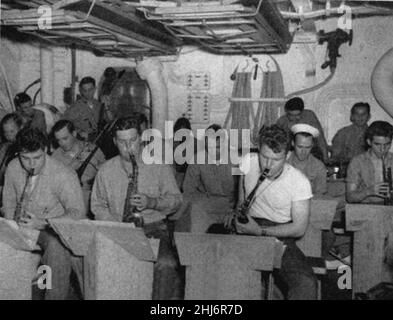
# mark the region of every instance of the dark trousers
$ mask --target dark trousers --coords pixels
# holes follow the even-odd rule
[[[49,266],[51,269],[52,288],[45,291],[45,300],[63,300],[67,299],[70,286],[70,278],[72,269],[76,273],[82,293],[83,295],[83,262],[81,257],[74,256],[69,249],[65,247],[56,233],[52,229],[47,229],[40,232],[40,233],[37,243],[43,250],[41,264]]]
[[[160,239],[160,241],[157,260],[154,266],[153,285],[153,289],[152,300],[160,300],[181,299],[183,289],[182,278],[180,274],[180,265],[176,249],[173,242],[173,232],[163,220],[155,223],[148,224],[143,227],[145,234],[148,238]]]
[[[286,246],[282,259],[281,268],[273,273],[276,284],[288,300],[317,300],[317,280],[311,267],[308,263],[304,254],[297,246],[294,238],[279,238]],[[253,218],[261,226],[274,226],[278,224],[266,219]]]

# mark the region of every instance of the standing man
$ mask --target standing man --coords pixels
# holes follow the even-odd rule
[[[105,157],[101,150],[97,149],[93,156],[90,160],[87,159],[92,153],[97,146],[89,142],[85,142],[77,139],[77,134],[74,125],[69,120],[61,120],[56,123],[52,129],[53,135],[59,146],[53,153],[52,157],[60,162],[76,171],[81,168],[82,165],[86,166],[80,178],[86,207],[87,209],[89,206],[91,190],[93,185],[94,180],[99,168],[105,161]]]
[[[74,103],[64,114],[64,119],[71,121],[79,134],[84,140],[93,141],[99,133],[99,125],[101,121],[111,121],[112,116],[105,104],[101,104],[98,100],[94,98],[96,90],[96,81],[91,77],[85,77],[80,81],[79,87],[81,98]]]
[[[295,241],[302,237],[305,233],[307,228],[310,214],[310,201],[312,197],[311,186],[307,178],[298,170],[285,162],[290,144],[289,133],[276,125],[261,129],[259,137],[259,154],[247,154],[241,161],[241,169],[245,174],[241,180],[238,205],[257,187],[256,193],[249,210],[249,221],[243,224],[236,220],[236,228],[238,233],[259,236],[275,236],[286,244],[286,248],[282,258],[282,266],[275,275],[285,287],[280,288],[288,299],[301,300],[305,299],[309,300],[317,298],[317,283],[312,269],[303,253],[297,246]],[[265,180],[257,186],[257,182],[265,168],[269,170]],[[242,191],[244,186],[245,195]]]
[[[368,125],[367,123],[370,118],[370,107],[369,103],[359,102],[352,106],[350,120],[352,124],[341,129],[336,133],[332,140],[331,155],[331,161],[334,162],[348,163],[353,157],[365,152],[367,144],[365,136]]]
[[[71,272],[72,268],[76,272],[80,286],[82,282],[82,267],[80,258],[74,256],[62,243],[59,237],[49,226],[48,220],[58,218],[80,219],[85,213],[82,191],[76,174],[59,162],[53,159],[46,154],[47,141],[45,136],[40,130],[33,128],[25,128],[18,133],[16,141],[18,152],[18,157],[10,162],[5,174],[5,183],[3,193],[3,210],[6,219],[15,219],[20,226],[25,228],[40,231],[37,244],[43,249],[42,264],[50,266],[52,273],[52,289],[46,291],[45,299],[63,300],[67,297]]]
[[[328,149],[327,144],[321,124],[314,112],[311,110],[305,109],[303,100],[299,97],[294,97],[287,101],[285,105],[285,114],[277,120],[277,125],[289,132],[292,126],[298,123],[305,123],[310,125],[318,130],[320,134],[317,139],[317,142],[312,150],[312,154],[325,163],[327,163],[328,159]]]
[[[172,299],[181,297],[181,287],[178,272],[179,265],[168,229],[166,221],[168,216],[176,212],[182,202],[182,197],[175,180],[172,169],[169,165],[145,164],[142,158],[142,144],[140,122],[134,118],[121,118],[116,124],[113,130],[114,142],[119,151],[119,155],[107,161],[99,170],[93,186],[91,201],[91,209],[97,220],[127,222],[127,217],[130,212],[125,209],[130,207],[143,218],[144,224],[143,229],[147,237],[152,237],[160,239],[160,246],[157,261],[154,268],[153,291],[153,299]],[[132,163],[135,158],[135,167]]]
[[[348,166],[346,182],[346,197],[348,202],[353,203],[373,203],[382,204],[389,195],[389,188],[388,183],[384,182],[384,172],[393,167],[393,154],[389,152],[392,143],[393,129],[392,125],[385,121],[374,121],[369,127],[366,132],[366,141],[369,146],[369,150],[353,158]]]
[[[314,140],[318,137],[319,133],[317,129],[307,124],[296,124],[291,129],[294,136],[293,138],[292,145],[294,149],[292,153],[291,151],[286,162],[302,172],[309,180],[311,184],[314,197],[318,197],[327,194],[327,173],[325,165],[311,154],[312,147],[314,146]]]
[[[17,94],[14,99],[14,103],[18,114],[19,114],[22,119],[23,123],[23,127],[27,127],[36,128],[45,134],[47,133],[47,126],[44,112],[33,108],[33,102],[30,96],[23,92]]]

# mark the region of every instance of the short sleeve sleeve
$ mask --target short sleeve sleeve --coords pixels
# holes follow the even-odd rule
[[[296,188],[292,188],[292,201],[299,201],[311,199],[313,197],[311,185],[309,181],[304,175],[299,172],[296,172],[296,173],[293,177],[292,185],[296,186]]]
[[[360,167],[356,158],[355,158],[350,161],[350,162],[347,169],[347,175],[346,180],[347,184],[352,183],[356,184],[357,186],[359,183],[359,169]]]

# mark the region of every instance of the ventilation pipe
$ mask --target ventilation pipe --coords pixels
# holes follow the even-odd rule
[[[54,64],[53,51],[50,49],[41,46],[40,51],[40,69],[41,77],[40,75],[41,81],[41,103],[46,103],[54,105]]]
[[[375,98],[382,108],[393,118],[393,48],[392,48],[384,54],[377,63],[372,74],[371,79],[371,87]]]
[[[163,67],[161,63],[158,59],[152,58],[148,58],[137,63],[136,70],[142,80],[146,80],[149,86],[151,94],[152,100],[152,127],[159,130],[163,133],[165,129],[165,122],[168,118],[168,92],[166,83],[162,73]]]

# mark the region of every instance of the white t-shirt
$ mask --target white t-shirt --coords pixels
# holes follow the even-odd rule
[[[255,200],[251,206],[250,211],[250,216],[258,218],[264,218],[277,223],[286,223],[292,221],[291,212],[292,202],[310,199],[312,198],[311,186],[309,181],[306,176],[297,169],[286,163],[282,173],[276,180],[265,179],[256,192]],[[242,158],[240,165],[240,169],[245,175],[244,184],[246,196],[251,192],[256,185],[261,173],[259,163],[258,155],[249,153]]]

